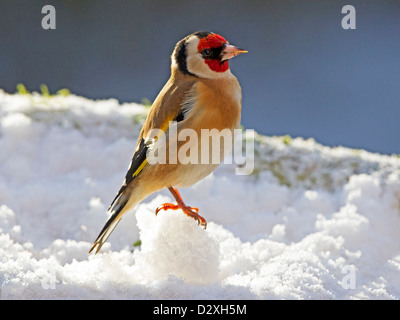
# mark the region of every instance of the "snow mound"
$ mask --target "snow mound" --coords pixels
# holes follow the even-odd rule
[[[302,138],[255,136],[254,173],[249,176],[234,175],[235,165],[222,165],[213,174],[190,188],[181,191],[186,203],[200,208],[200,214],[208,220],[208,228],[204,230],[180,211],[164,211],[155,216],[154,212],[161,203],[174,201],[167,191],[159,192],[142,202],[123,219],[98,255],[87,255],[89,248],[106,220],[106,210],[121,184],[133,152],[142,122],[148,109],[138,104],[120,104],[115,100],[94,101],[73,95],[44,97],[38,94],[7,94],[0,90],[0,299],[121,299],[359,299],[400,298],[400,160],[398,156],[388,156],[340,147],[330,148]]]

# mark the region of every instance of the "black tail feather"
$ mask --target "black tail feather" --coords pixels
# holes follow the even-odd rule
[[[124,196],[122,194],[111,209],[110,207],[112,213],[108,220],[107,220],[105,224],[90,250],[89,251],[89,255],[95,248],[95,254],[97,254],[110,235],[118,224],[122,217],[122,211],[125,206],[127,202],[127,197],[123,197],[125,199],[120,199]]]

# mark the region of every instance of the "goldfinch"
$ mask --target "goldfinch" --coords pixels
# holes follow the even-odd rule
[[[189,35],[177,43],[171,57],[171,76],[153,103],[147,118],[141,130],[133,157],[122,186],[108,209],[110,215],[104,226],[89,252],[98,252],[125,213],[151,194],[164,188],[168,188],[178,204],[165,203],[157,209],[156,214],[161,210],[180,209],[187,215],[195,219],[205,228],[207,224],[205,219],[198,214],[199,210],[188,206],[184,203],[177,189],[189,186],[206,177],[217,167],[226,153],[230,151],[228,147],[220,146],[221,157],[217,163],[208,161],[197,161],[204,160],[196,151],[194,157],[196,161],[183,162],[169,157],[175,149],[178,155],[187,151],[188,146],[186,140],[173,139],[171,124],[176,124],[176,134],[183,133],[185,129],[197,135],[197,139],[190,139],[192,148],[200,152],[204,152],[201,147],[202,130],[206,129],[219,131],[226,130],[233,133],[240,123],[242,98],[241,88],[237,79],[231,72],[229,68],[229,59],[247,51],[231,45],[220,35],[210,32],[201,31]],[[161,146],[165,147],[165,163],[151,161],[151,151],[157,149],[160,154]],[[212,151],[211,147],[205,151]]]

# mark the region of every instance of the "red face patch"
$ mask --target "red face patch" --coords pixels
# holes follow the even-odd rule
[[[227,60],[220,62],[220,60],[212,59],[214,60],[205,60],[205,62],[210,68],[212,70],[216,72],[224,72],[228,70],[229,68],[229,61]]]
[[[200,40],[198,46],[198,52],[200,52],[205,49],[217,48],[221,47],[224,43],[228,43],[227,42],[222,36],[215,34],[211,34],[206,37],[201,39]]]
[[[223,46],[223,44],[227,43],[227,41],[221,36],[217,34],[211,34],[206,37],[201,39],[200,40],[198,46],[198,51],[199,53],[206,49],[219,48]],[[218,59],[210,59],[208,60],[204,60],[207,65],[208,65],[210,69],[216,72],[224,72],[228,70],[229,68],[229,61],[227,60],[222,62]]]

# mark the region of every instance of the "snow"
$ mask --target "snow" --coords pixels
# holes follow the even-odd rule
[[[0,91],[0,299],[400,299],[400,158],[340,147],[332,148],[320,145],[311,139],[255,136],[255,171],[251,176],[235,175],[235,165],[222,165],[210,176],[193,186],[180,191],[186,203],[200,208],[200,213],[209,222],[205,231],[194,220],[177,211],[154,212],[161,203],[174,201],[167,190],[152,195],[125,216],[98,255],[87,255],[88,250],[107,218],[106,211],[122,182],[134,149],[140,128],[148,109],[138,104],[120,104],[115,99],[95,101],[73,95],[44,97],[38,94],[8,94]],[[141,245],[134,245],[140,239]]]

